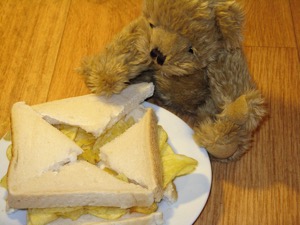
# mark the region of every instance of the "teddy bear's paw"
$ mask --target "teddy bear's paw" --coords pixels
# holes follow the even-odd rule
[[[218,120],[214,122],[212,120],[208,120],[199,124],[194,127],[194,139],[198,145],[204,147],[214,159],[216,159],[219,161],[231,161],[239,158],[246,150],[250,148],[251,141],[251,137],[245,130],[241,130],[241,127],[229,121],[224,121]]]
[[[108,96],[117,93],[121,91],[127,86],[128,78],[126,75],[127,73],[127,68],[122,67],[122,66],[111,63],[112,65],[105,63],[107,61],[100,57],[91,57],[93,58],[88,58],[84,60],[81,67],[77,70],[84,78],[85,82],[87,86],[93,93],[102,95],[106,95]]]
[[[244,126],[246,130],[251,131],[255,130],[257,128],[260,123],[268,113],[267,112],[267,108],[265,104],[265,100],[262,96],[260,92],[257,90],[253,90],[246,93],[246,99],[248,106],[248,119],[245,124]]]
[[[127,86],[126,83],[126,79],[125,79],[122,77],[111,76],[110,78],[106,78],[109,76],[101,74],[103,75],[99,76],[91,76],[86,79],[86,84],[91,91],[96,94],[109,96],[113,94],[119,93]]]
[[[243,126],[245,130],[251,131],[255,130],[266,114],[267,113],[264,100],[259,91],[255,90],[251,90],[246,93],[238,98],[233,102],[225,106],[223,111],[218,117],[222,120],[228,120],[238,125]]]
[[[221,118],[225,118],[236,124],[241,125],[245,124],[248,119],[249,115],[249,110],[245,95],[242,95],[233,102],[225,106],[225,108],[219,117]]]

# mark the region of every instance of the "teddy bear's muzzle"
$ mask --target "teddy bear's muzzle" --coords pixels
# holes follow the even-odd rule
[[[158,48],[155,48],[151,50],[150,55],[153,59],[157,59],[156,60],[159,65],[163,65],[165,61],[166,57],[166,56],[163,55]]]

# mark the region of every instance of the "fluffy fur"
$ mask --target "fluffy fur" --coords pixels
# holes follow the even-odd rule
[[[123,29],[105,49],[97,55],[85,59],[79,72],[84,75],[86,83],[92,92],[104,95],[109,95],[119,92],[131,83],[146,81],[154,82],[156,89],[152,100],[156,103],[167,108],[188,120],[195,132],[194,139],[201,146],[205,147],[212,157],[221,161],[227,161],[238,159],[251,145],[252,133],[257,128],[265,113],[264,100],[255,85],[249,73],[241,42],[242,37],[241,32],[243,20],[243,14],[236,2],[223,0],[144,0],[144,6],[142,15]]]

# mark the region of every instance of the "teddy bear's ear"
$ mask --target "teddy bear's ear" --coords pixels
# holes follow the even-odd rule
[[[244,15],[243,11],[239,5],[234,1],[219,1],[216,5],[215,10],[216,22],[219,29],[221,33],[222,38],[224,41],[226,47],[229,48],[235,48],[240,46],[241,38],[242,40],[242,27],[244,20]]]

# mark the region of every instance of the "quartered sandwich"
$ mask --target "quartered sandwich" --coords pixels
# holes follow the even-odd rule
[[[154,200],[151,191],[134,184],[124,182],[112,176],[106,172],[91,164],[83,160],[77,160],[77,156],[83,151],[75,143],[70,140],[62,133],[42,119],[42,117],[31,108],[23,103],[16,103],[12,110],[13,136],[13,157],[9,168],[8,177],[8,203],[10,207],[17,208],[32,208],[65,207],[90,205],[97,206],[105,206],[127,208],[134,206],[150,206]]]
[[[150,83],[142,83],[129,86],[119,94],[108,97],[89,95],[59,100],[34,106],[28,106],[23,102],[15,103],[12,109],[11,117],[12,125],[12,157],[8,171],[8,206],[15,209],[28,209],[28,225],[49,224],[53,225],[66,224],[71,224],[79,218],[78,222],[73,224],[97,225],[121,224],[143,224],[156,225],[163,224],[163,214],[157,210],[157,203],[161,201],[164,195],[168,196],[168,189],[172,196],[177,191],[171,181],[167,188],[163,179],[164,168],[162,163],[163,151],[161,145],[160,131],[155,114],[152,109],[141,108],[141,103],[153,94],[154,86]],[[198,162],[189,158],[189,164],[184,170],[185,174],[193,171]],[[122,133],[114,131],[125,123]],[[88,219],[82,219],[85,213],[94,215]],[[176,171],[173,177],[184,174]],[[59,219],[61,216],[70,220]],[[133,121],[129,122],[133,116]]]

